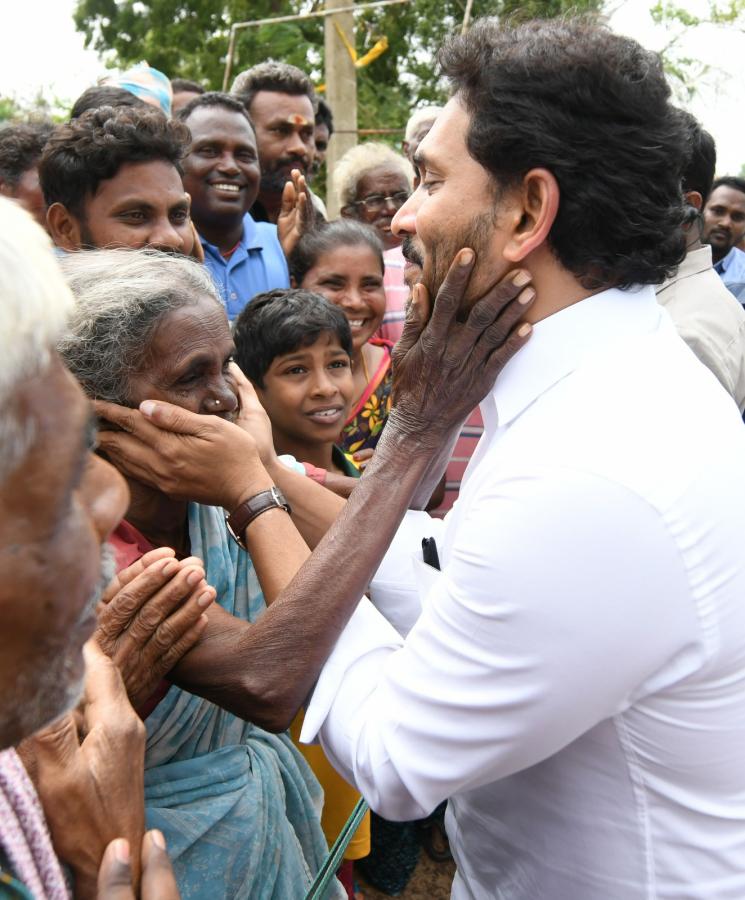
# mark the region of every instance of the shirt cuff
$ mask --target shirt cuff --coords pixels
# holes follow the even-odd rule
[[[363,597],[337,641],[321,672],[307,707],[300,736],[301,743],[312,743],[323,725],[346,673],[351,666],[367,655],[382,650],[393,651],[402,647],[403,641],[398,633],[371,604],[367,599]]]

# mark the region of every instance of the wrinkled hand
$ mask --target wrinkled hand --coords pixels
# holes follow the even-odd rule
[[[118,839],[109,844],[104,854],[99,873],[98,882],[97,900],[134,900],[138,897],[142,900],[179,900],[180,896],[170,860],[167,853],[163,836],[158,830],[152,830],[144,836],[141,848],[142,870],[141,889],[139,893],[134,890],[129,842],[123,839]]]
[[[261,463],[254,439],[242,428],[217,416],[199,415],[165,402],[146,400],[135,410],[102,401],[94,401],[95,412],[102,419],[118,426],[122,431],[98,431],[99,445],[119,471],[158,490],[175,499],[183,499],[233,510],[244,499],[271,486],[272,482]]]
[[[286,183],[283,190],[280,211],[277,222],[277,233],[284,255],[288,258],[302,235],[312,226],[314,217],[312,198],[304,176],[296,169],[292,169],[291,174],[291,180]]]
[[[150,698],[161,680],[197,641],[207,625],[205,611],[215,599],[216,590],[206,584],[202,560],[193,557],[180,561],[173,558],[174,552],[168,548],[160,548],[150,552],[115,576],[105,592],[98,610],[98,625],[95,637],[102,650],[116,663],[121,673],[131,702],[137,710]]]
[[[528,340],[531,330],[527,323],[519,324],[536,295],[525,270],[510,273],[473,304],[465,321],[459,321],[458,314],[475,261],[474,251],[463,249],[456,256],[438,292],[430,315],[430,299],[423,284],[416,284],[402,336],[393,351],[393,409],[386,430],[394,423],[399,432],[416,435],[424,443],[439,444],[443,435],[459,425],[492,388],[498,374],[507,362]]]
[[[95,897],[99,867],[106,847],[114,838],[125,837],[139,852],[145,825],[144,802],[144,767],[145,733],[144,726],[129,702],[118,669],[90,640],[84,648],[86,671],[81,732],[73,715],[68,714],[22,743],[19,752],[36,786],[57,854],[74,872],[76,898]],[[140,859],[138,851],[131,859],[132,882],[139,883]]]
[[[271,466],[277,462],[277,454],[274,446],[271,422],[255,391],[254,387],[236,363],[231,363],[230,368],[238,392],[240,411],[235,423],[241,428],[251,435],[255,442],[262,463],[267,467]]]
[[[187,255],[199,262],[203,264],[205,259],[203,247],[193,220],[190,221],[193,243],[191,248]]]

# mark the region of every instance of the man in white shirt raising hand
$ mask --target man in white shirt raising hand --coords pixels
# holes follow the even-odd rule
[[[686,138],[656,55],[588,20],[535,22],[509,27],[487,18],[447,44],[440,57],[454,95],[416,153],[422,184],[395,218],[416,285],[408,327],[398,349],[395,406],[369,468],[329,531],[257,625],[257,641],[244,665],[277,671],[276,726],[281,727],[310,692],[303,737],[319,737],[330,759],[384,817],[422,818],[448,797],[447,828],[458,867],[453,897],[522,900],[741,900],[745,895],[745,575],[741,537],[745,532],[745,432],[736,406],[677,335],[653,290],[684,258],[680,181]],[[313,544],[311,492],[296,473],[283,474],[265,450],[266,470],[257,465],[251,440],[230,425],[150,402],[141,414],[104,412],[134,433],[106,435],[101,443],[112,456],[180,492],[173,456],[206,494],[215,475],[242,481],[245,497],[275,481],[293,506],[293,520]],[[442,523],[406,509],[436,476],[449,440],[480,390],[485,433],[465,475],[459,500]],[[243,537],[253,558],[274,552],[278,567],[306,552],[292,549],[292,522],[279,507],[249,523]],[[509,280],[535,289],[522,292],[531,339],[502,324],[482,297]],[[435,538],[441,572],[431,549],[423,560],[421,538]],[[451,292],[459,270],[464,273],[458,314]],[[373,604],[357,600],[369,584]],[[505,340],[508,352],[484,350]]]

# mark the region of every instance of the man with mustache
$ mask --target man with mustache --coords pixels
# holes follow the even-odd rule
[[[261,174],[258,196],[251,209],[254,220],[277,224],[282,207],[282,194],[294,168],[307,178],[310,174],[315,152],[314,142],[316,98],[311,82],[301,70],[288,64],[269,60],[239,74],[232,85],[231,93],[237,96],[245,106],[255,129]]]
[[[209,491],[216,470],[249,500],[278,483],[292,511],[274,506],[245,527],[242,537],[253,558],[281,546],[287,566],[285,586],[259,624],[268,646],[253,645],[250,665],[290,675],[277,680],[271,717],[280,729],[306,700],[303,739],[319,737],[329,760],[388,819],[422,818],[448,798],[447,828],[457,869],[452,896],[458,900],[634,900],[693,897],[717,900],[745,896],[745,773],[741,760],[745,737],[745,569],[740,538],[745,530],[745,433],[737,407],[679,337],[653,291],[684,260],[686,211],[680,189],[688,140],[657,55],[590,19],[578,18],[505,25],[487,18],[447,42],[439,58],[454,93],[416,153],[422,184],[394,218],[393,229],[409,237],[409,277],[420,277],[395,359],[394,408],[366,473],[310,558],[292,523],[312,542],[313,507],[263,447],[265,466],[257,466],[255,441],[233,425],[146,400],[137,413],[105,409],[132,433],[102,436],[107,452],[143,471],[169,493],[186,493],[178,470],[190,472],[189,492]],[[440,476],[453,435],[479,398],[486,428],[453,509],[442,522],[406,509]]]
[[[745,253],[736,246],[745,236],[745,179],[732,176],[726,176],[715,180],[712,191],[704,211],[704,228],[703,241],[711,246],[714,267],[726,286],[741,303],[745,303]]]

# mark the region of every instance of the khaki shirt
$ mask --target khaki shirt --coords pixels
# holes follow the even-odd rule
[[[667,311],[681,337],[704,365],[708,367],[735,401],[741,412],[745,411],[745,310],[724,285],[712,267],[710,246],[704,246],[688,253],[675,276],[656,288],[657,300]]]

